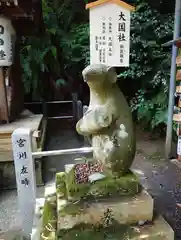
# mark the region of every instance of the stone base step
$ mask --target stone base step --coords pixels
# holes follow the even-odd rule
[[[148,240],[174,240],[174,233],[172,229],[162,217],[160,216],[153,220],[153,199],[145,190],[133,197],[123,197],[102,199],[98,201],[92,200],[69,201],[61,191],[57,191],[57,186],[54,184],[45,187],[45,199],[40,199],[37,206],[36,217],[38,217],[38,222],[35,221],[34,228],[32,232],[32,240],[48,239],[53,240],[76,240],[93,239],[102,240],[106,239],[115,240],[139,240],[143,239]],[[42,206],[44,203],[43,209],[42,211]],[[63,184],[62,187],[64,189]]]
[[[58,229],[70,229],[77,225],[82,224],[90,224],[94,226],[101,225],[106,221],[106,217],[108,214],[108,217],[120,224],[129,224],[148,221],[152,221],[153,215],[153,200],[151,196],[144,190],[139,194],[134,197],[123,197],[115,199],[116,198],[107,198],[103,200],[97,201],[85,201],[69,202],[67,199],[57,198],[57,209],[58,225]]]
[[[116,227],[109,228],[105,229],[94,229],[90,227],[82,226],[82,225],[68,231],[63,230],[58,233],[58,239],[63,240],[74,240],[93,239],[102,240],[106,239],[123,240],[142,240],[140,239],[149,240],[174,240],[174,232],[164,219],[160,216],[154,221],[152,225],[136,226],[119,225]]]

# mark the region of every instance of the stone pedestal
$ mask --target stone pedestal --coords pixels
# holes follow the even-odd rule
[[[77,201],[72,202],[65,199],[57,199],[57,211],[58,225],[58,229],[71,229],[77,225],[84,224],[90,224],[93,226],[101,226],[106,224],[106,221],[115,222],[119,224],[129,224],[141,222],[152,221],[153,215],[153,200],[147,192],[143,190],[142,192],[134,197],[110,198],[98,201]]]
[[[146,224],[143,226],[136,226],[122,225],[106,228],[98,229],[91,228],[91,226],[87,226],[87,228],[82,226],[78,226],[75,228],[68,231],[59,231],[58,236],[59,239],[64,240],[86,240],[91,239],[102,240],[106,239],[115,240],[143,240],[141,239],[148,240],[174,240],[174,232],[162,217],[158,217],[152,224]]]
[[[119,179],[113,179],[114,183],[110,185],[110,179],[107,175],[105,178],[92,182],[77,183],[75,180],[76,174],[74,170],[76,165],[68,166],[68,171],[63,172],[56,174],[56,184],[52,187],[47,187],[45,193],[45,202],[42,217],[42,224],[40,236],[43,237],[53,240],[57,239],[64,240],[76,240],[93,239],[102,240],[106,239],[123,240],[138,240],[142,239],[149,240],[174,240],[174,232],[161,216],[155,219],[154,218],[153,213],[154,201],[147,191],[140,187],[138,180],[131,172]],[[108,195],[107,187],[111,191],[112,187],[114,194]],[[131,191],[127,191],[131,185]]]

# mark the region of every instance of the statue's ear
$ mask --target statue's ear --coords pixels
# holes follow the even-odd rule
[[[115,83],[117,80],[117,74],[114,67],[109,67],[107,71],[107,74],[106,75],[108,79],[111,83]]]

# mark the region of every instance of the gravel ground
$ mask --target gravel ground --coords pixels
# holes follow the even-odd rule
[[[6,231],[10,229],[18,229],[20,225],[20,219],[19,217],[18,206],[17,191],[15,190],[9,190],[0,193],[0,232]],[[37,196],[38,198],[43,197],[44,193],[44,187],[40,187],[38,188],[37,189]]]

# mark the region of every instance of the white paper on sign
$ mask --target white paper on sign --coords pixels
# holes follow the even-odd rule
[[[181,155],[181,137],[178,138],[177,150],[177,154],[180,155]]]
[[[101,5],[94,7],[90,9],[90,60],[91,64],[105,64],[111,66],[118,67],[116,66],[129,67],[130,43],[130,10],[123,7],[115,3],[111,2],[108,2]]]

